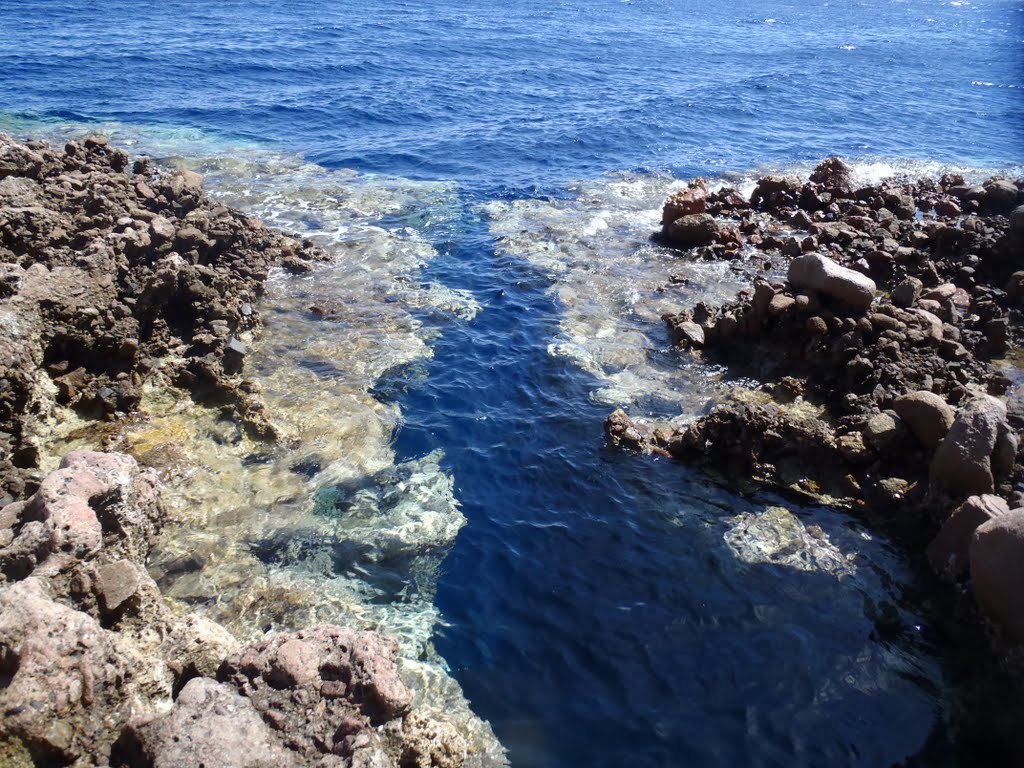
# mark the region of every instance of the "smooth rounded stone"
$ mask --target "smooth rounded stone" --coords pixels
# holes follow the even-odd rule
[[[948,433],[955,420],[955,410],[941,396],[929,391],[918,391],[902,395],[894,400],[893,409],[897,414],[909,427],[914,436],[927,448],[935,448]]]
[[[713,216],[705,213],[682,216],[664,227],[662,232],[671,245],[681,248],[689,248],[711,243],[719,232],[719,227]]]
[[[934,209],[937,215],[949,218],[958,218],[962,213],[960,205],[949,199],[941,199],[935,203]]]
[[[821,316],[813,316],[808,318],[805,324],[806,330],[815,335],[826,335],[828,332],[828,324]]]
[[[958,287],[952,283],[944,283],[923,293],[921,298],[932,301],[936,301],[941,303],[952,298]]]
[[[686,188],[678,191],[671,195],[666,201],[663,208],[662,225],[666,226],[684,216],[705,213],[708,193],[707,186],[703,179],[697,179]]]
[[[923,284],[921,280],[915,277],[908,277],[899,283],[892,291],[891,296],[892,302],[897,306],[905,308],[912,307],[922,294],[923,288]]]
[[[795,305],[795,299],[783,293],[780,293],[773,296],[769,304],[768,311],[769,316],[778,316],[784,314]]]
[[[930,469],[931,484],[934,489],[947,492],[955,496],[966,496],[980,494],[991,494],[994,490],[994,480],[991,460],[1001,433],[1005,434],[1010,430],[1006,422],[1006,407],[1000,400],[988,395],[981,395],[971,400],[959,411],[948,433],[937,448]]]
[[[1009,507],[1005,500],[995,495],[987,494],[970,497],[953,511],[936,536],[926,549],[926,555],[933,569],[938,573],[952,579],[958,578],[966,573],[969,563],[969,552],[972,539],[976,529],[989,521],[1009,512]]]
[[[1024,591],[1021,587],[1024,582],[1024,509],[1018,508],[1000,515],[978,527],[975,532],[969,548],[969,554],[972,591],[979,605],[988,616],[1000,623],[1015,641],[1024,643]]]
[[[287,768],[301,764],[279,741],[265,723],[251,702],[227,685],[202,677],[189,681],[181,691],[173,709],[164,716],[131,724],[126,734],[127,750],[132,757],[151,768],[178,768],[182,766],[203,766],[207,768]]]
[[[874,281],[860,273],[842,266],[831,259],[819,254],[806,254],[791,260],[786,278],[791,284],[799,288],[806,288],[839,300],[856,309],[866,309],[873,301],[876,288]]]

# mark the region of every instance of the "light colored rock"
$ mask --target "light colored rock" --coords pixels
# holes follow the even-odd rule
[[[1009,512],[1009,507],[1003,499],[994,495],[982,495],[970,497],[952,512],[926,550],[926,555],[935,572],[953,579],[958,578],[966,572],[969,564],[969,552],[972,539],[976,529],[989,521]]]
[[[969,550],[972,591],[979,605],[988,616],[1000,623],[1015,641],[1024,643],[1024,591],[1021,587],[1024,582],[1024,509],[1019,508],[1000,515],[978,527],[974,534]]]
[[[852,558],[844,555],[828,538],[821,529],[814,526],[808,528],[791,512],[783,507],[769,507],[759,514],[743,514],[736,517],[730,530],[725,533],[724,538],[729,547],[740,560],[751,564],[768,563],[785,566],[803,571],[821,571],[840,577],[851,575],[857,571]]]
[[[810,253],[797,257],[790,262],[787,278],[791,284],[799,288],[806,288],[836,299],[856,309],[867,309],[873,300],[876,287],[874,281],[860,273],[842,266],[826,256]]]
[[[900,396],[893,402],[893,409],[908,426],[916,438],[927,448],[935,448],[949,431],[955,419],[955,411],[941,396],[929,391],[917,391]]]
[[[89,615],[53,601],[41,581],[31,577],[0,590],[0,652],[6,684],[0,687],[0,710],[4,715],[0,729],[5,736],[17,738],[60,756],[69,763],[82,756],[95,757],[106,754],[123,727],[137,713],[134,708],[140,700],[138,686],[148,678],[147,667],[114,633],[107,632]],[[167,701],[170,697],[170,680],[162,680]]]
[[[981,395],[971,400],[959,411],[949,432],[939,445],[932,461],[930,473],[932,488],[956,496],[966,496],[978,494],[990,494],[995,490],[991,459],[996,447],[1000,434],[1007,431],[1005,406],[999,399],[986,395]]]
[[[128,738],[146,765],[155,768],[178,768],[184,766],[203,766],[207,768],[284,768],[297,765],[294,756],[284,748],[250,702],[227,685],[205,678],[194,678],[181,690],[173,710],[163,717],[133,723],[128,732]]]

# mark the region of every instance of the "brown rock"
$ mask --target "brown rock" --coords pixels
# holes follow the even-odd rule
[[[927,448],[935,448],[947,434],[955,419],[955,411],[941,396],[929,391],[917,391],[898,397],[893,404],[893,410],[905,421],[916,438]]]
[[[931,565],[936,572],[950,578],[958,578],[966,572],[969,564],[969,550],[975,530],[984,523],[1009,512],[1009,507],[1003,499],[994,495],[970,496],[965,502],[955,509],[925,551]]]
[[[674,247],[687,248],[710,244],[714,240],[719,228],[714,218],[708,213],[683,216],[662,228],[665,237]]]
[[[991,494],[994,490],[994,480],[991,461],[1001,432],[1005,434],[1008,430],[1005,405],[994,397],[982,395],[968,402],[957,415],[949,432],[938,446],[931,465],[931,484],[934,489],[945,491],[955,496],[966,496],[978,494]]]
[[[977,528],[970,545],[969,553],[972,591],[979,605],[988,616],[1001,624],[1012,639],[1018,642],[1024,642],[1024,590],[1020,589],[1024,581],[1024,509],[1014,509],[990,520]]]
[[[667,199],[664,205],[661,224],[665,227],[683,216],[705,213],[707,204],[708,191],[706,183],[703,179],[697,179],[686,188],[676,192]]]
[[[120,560],[98,567],[94,585],[100,602],[100,606],[104,613],[111,614],[117,611],[127,601],[138,592],[141,582],[139,567],[130,561]]]

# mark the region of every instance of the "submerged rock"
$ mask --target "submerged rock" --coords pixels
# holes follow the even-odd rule
[[[820,571],[839,577],[850,576],[856,572],[853,555],[845,555],[831,543],[827,535],[817,526],[806,527],[797,516],[784,507],[772,506],[757,514],[743,514],[734,519],[732,527],[724,536],[726,542],[739,559],[750,564],[765,563],[784,566],[803,571]]]

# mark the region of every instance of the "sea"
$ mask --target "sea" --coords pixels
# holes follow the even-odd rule
[[[919,553],[869,527],[855,512],[796,501],[660,458],[628,454],[605,445],[602,420],[618,406],[634,416],[682,424],[727,398],[758,398],[759,385],[673,350],[659,317],[664,311],[732,296],[750,277],[729,265],[692,262],[652,241],[664,197],[694,176],[747,190],[764,173],[806,173],[828,155],[845,158],[865,183],[954,172],[973,178],[1024,175],[1024,4],[1017,0],[418,0],[0,0],[0,131],[55,143],[99,132],[163,169],[189,167],[204,174],[209,194],[329,250],[333,261],[310,276],[273,275],[261,308],[267,326],[246,366],[293,442],[279,449],[251,444],[198,406],[154,391],[145,424],[125,428],[124,445],[165,472],[166,491],[181,512],[151,566],[166,594],[218,619],[245,637],[329,620],[395,634],[435,708],[466,700],[518,767],[856,768],[1024,766],[1016,701],[978,631],[960,621],[964,600],[930,575]]]

